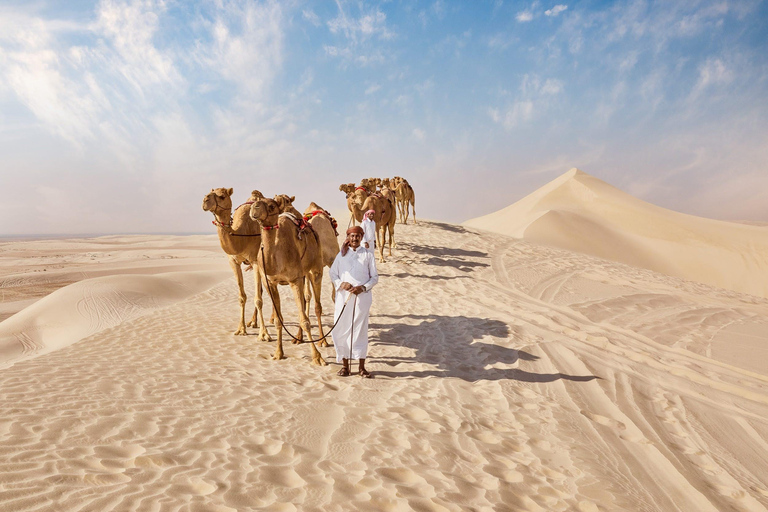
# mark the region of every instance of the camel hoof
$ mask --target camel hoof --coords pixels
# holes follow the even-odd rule
[[[234,335],[237,336],[247,336],[247,332],[245,328],[241,328],[234,332]]]
[[[319,358],[317,358],[313,359],[312,363],[315,365],[322,366],[326,366],[329,364],[321,357]]]
[[[258,340],[260,341],[267,342],[271,342],[272,340],[268,333],[264,332],[266,333],[260,333],[258,336]]]
[[[329,345],[329,343],[324,339],[319,342],[320,347],[328,347]]]
[[[286,359],[284,355],[285,354],[279,353],[281,354],[275,354],[272,356],[272,360],[278,361],[279,360]]]
[[[248,327],[254,328],[257,328],[258,326],[257,322],[253,321],[250,322],[245,325]]]

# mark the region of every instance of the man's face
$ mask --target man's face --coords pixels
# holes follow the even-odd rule
[[[369,213],[366,215],[369,220],[373,220],[374,214],[375,213]]]
[[[362,235],[356,232],[354,232],[347,235],[347,239],[351,248],[356,249],[361,245],[362,237]]]

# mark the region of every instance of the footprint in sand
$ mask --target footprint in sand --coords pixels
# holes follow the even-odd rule
[[[589,412],[590,411],[580,410],[581,414],[593,421],[599,424],[603,425],[622,431],[626,430],[626,425],[622,422],[600,415]]]

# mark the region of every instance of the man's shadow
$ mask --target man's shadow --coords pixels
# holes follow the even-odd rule
[[[371,337],[378,345],[403,346],[414,350],[415,357],[375,357],[376,361],[389,366],[418,362],[434,366],[434,369],[424,370],[413,369],[404,371],[377,370],[377,375],[396,378],[453,377],[472,382],[482,380],[514,380],[526,382],[550,382],[561,379],[582,382],[590,381],[599,378],[594,375],[577,376],[560,373],[536,373],[514,368],[487,368],[497,363],[510,365],[520,361],[537,361],[539,357],[524,351],[489,342],[475,342],[487,336],[503,339],[495,343],[503,343],[511,337],[509,326],[501,321],[476,317],[427,315],[378,315],[371,318],[423,319],[417,326],[405,323],[389,324],[370,323],[369,327],[380,330],[378,339]]]

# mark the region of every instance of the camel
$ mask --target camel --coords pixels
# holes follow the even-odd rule
[[[233,188],[218,188],[213,190],[203,198],[202,210],[212,212],[215,219],[213,223],[217,226],[219,239],[221,247],[228,256],[229,262],[237,280],[239,290],[240,320],[238,328],[233,334],[238,335],[247,335],[245,319],[245,308],[247,297],[245,292],[241,264],[251,265],[255,263],[261,244],[261,229],[258,223],[254,222],[249,215],[250,209],[238,207],[233,214],[231,197],[233,193]],[[257,270],[254,274],[256,296],[254,314],[247,326],[253,327],[259,326],[258,340],[271,341],[263,319],[262,309],[263,303],[262,294],[261,276]],[[250,204],[253,200],[263,197],[259,191],[254,190],[249,201],[242,206]]]
[[[322,256],[324,265],[330,268],[339,251],[337,224],[330,213],[312,201],[304,212],[304,218],[313,228],[319,237],[323,255]],[[335,290],[332,296],[335,299]]]
[[[339,190],[343,192],[347,199],[349,209],[349,199],[353,194],[356,188],[354,183],[350,183],[348,184],[344,184],[340,185]],[[355,218],[350,207],[350,220],[348,224],[355,225]]]
[[[301,213],[292,205],[295,200],[295,196],[289,196],[285,194],[280,194],[273,197],[278,204],[282,213],[288,212],[295,216],[298,220],[302,217]]]
[[[361,222],[365,212],[369,210],[374,210],[374,220],[376,228],[377,244],[379,248],[380,256],[380,262],[384,263],[384,245],[387,239],[387,231],[389,234],[389,256],[392,256],[392,246],[394,239],[394,226],[396,217],[396,213],[394,208],[388,199],[379,196],[369,195],[365,189],[359,187],[348,199],[348,206],[357,220]]]
[[[413,188],[409,185],[408,181],[399,177],[395,177],[395,181],[398,183],[394,191],[397,205],[400,216],[400,223],[407,224],[409,213],[409,204],[413,211],[413,218],[414,224],[416,223],[415,210],[415,194]]]
[[[308,334],[312,352],[312,363],[318,365],[327,365],[314,343],[311,331],[311,325],[305,310],[305,297],[303,291],[304,279],[309,278],[315,297],[315,310],[320,334],[323,338],[322,317],[322,308],[320,296],[323,274],[323,265],[322,252],[319,241],[314,232],[310,230],[300,231],[291,214],[281,213],[279,204],[273,199],[261,198],[251,205],[250,218],[258,222],[262,229],[262,244],[258,264],[266,279],[277,317],[277,347],[272,359],[278,360],[285,358],[282,346],[282,332],[283,322],[278,288],[278,284],[290,284],[293,291],[299,313],[301,329]]]

